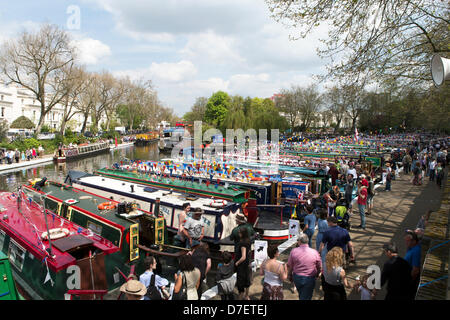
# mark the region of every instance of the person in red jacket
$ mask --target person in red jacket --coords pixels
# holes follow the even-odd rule
[[[361,228],[365,230],[366,225],[365,222],[365,214],[367,202],[368,194],[367,187],[361,184],[363,183],[359,182],[358,185],[358,197],[357,201],[361,219],[361,224],[355,228]]]
[[[336,185],[336,181],[339,175],[339,172],[334,164],[332,164],[330,169],[328,173],[331,177],[332,181],[332,186],[334,186]]]

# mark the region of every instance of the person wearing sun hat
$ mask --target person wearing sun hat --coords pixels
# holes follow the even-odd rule
[[[242,228],[247,228],[250,239],[254,236],[255,232],[252,225],[250,224],[245,216],[242,212],[238,212],[235,217],[235,222],[236,220],[237,225],[232,231],[230,235],[230,239],[234,242],[235,246],[240,242],[240,238],[239,231]]]
[[[147,289],[144,284],[137,280],[132,279],[130,280],[129,280],[124,284],[120,287],[120,292],[125,293],[127,301],[128,300],[144,300],[144,295],[146,294],[147,290]]]

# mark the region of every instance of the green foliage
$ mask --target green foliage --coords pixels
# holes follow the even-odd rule
[[[414,131],[418,129],[424,129],[428,131],[443,132],[450,133],[450,88],[446,87],[438,88],[431,87],[429,91],[421,92],[414,89],[410,89],[405,92],[399,91],[393,88],[380,93],[368,93],[365,99],[365,103],[360,117],[359,126],[362,131],[371,131],[386,130],[391,127],[393,131],[401,132],[408,131]]]
[[[49,125],[44,124],[43,126],[42,124],[41,131],[39,132],[43,133],[47,133],[52,131],[52,130]]]
[[[116,110],[116,114],[121,123],[127,128],[131,129],[130,130],[139,128],[139,126],[143,123],[144,119],[144,117],[140,112],[136,112],[136,110],[140,109],[139,106],[135,105],[118,105]],[[114,128],[117,125],[111,125],[110,127]]]
[[[259,129],[278,129],[283,132],[289,126],[286,118],[280,115],[278,108],[275,107],[274,102],[270,99],[243,97],[238,95],[234,96],[230,96],[224,92],[220,91],[213,94],[209,99],[203,98],[198,98],[191,111],[185,114],[183,118],[187,121],[203,120],[203,132],[210,128],[218,128],[224,135],[227,129],[244,129],[242,130],[254,129],[258,132]],[[202,102],[205,102],[206,107],[202,110]]]
[[[218,91],[211,96],[208,100],[206,107],[205,115],[204,120],[209,123],[219,128],[221,127],[224,121],[228,111],[231,101],[231,99],[228,94],[222,91]]]
[[[24,139],[20,137],[19,137],[11,143],[2,143],[1,142],[0,147],[12,150],[18,149],[20,151],[24,151],[31,148],[38,148],[40,144],[42,143],[34,138]]]
[[[25,129],[33,129],[35,126],[35,124],[28,118],[24,116],[20,116],[12,122],[10,128]]]

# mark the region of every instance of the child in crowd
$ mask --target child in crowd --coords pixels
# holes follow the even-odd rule
[[[234,300],[234,296],[233,292],[235,287],[236,282],[236,278],[233,277],[234,271],[234,262],[232,258],[232,253],[225,251],[222,255],[222,263],[218,265],[216,276],[216,280],[218,288],[219,293],[223,301],[224,300]]]
[[[367,274],[363,276],[361,280],[357,280],[356,284],[355,282],[355,287],[358,292],[359,292],[361,296],[361,300],[374,300],[375,298],[375,292],[374,290],[370,290],[367,285],[367,282],[369,275]]]

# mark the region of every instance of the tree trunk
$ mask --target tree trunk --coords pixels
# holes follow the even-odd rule
[[[89,113],[84,113],[84,119],[81,131],[81,132],[83,135],[86,131],[87,122],[89,115]]]
[[[65,133],[66,120],[64,117],[63,120],[61,124],[60,133],[63,137]]]

